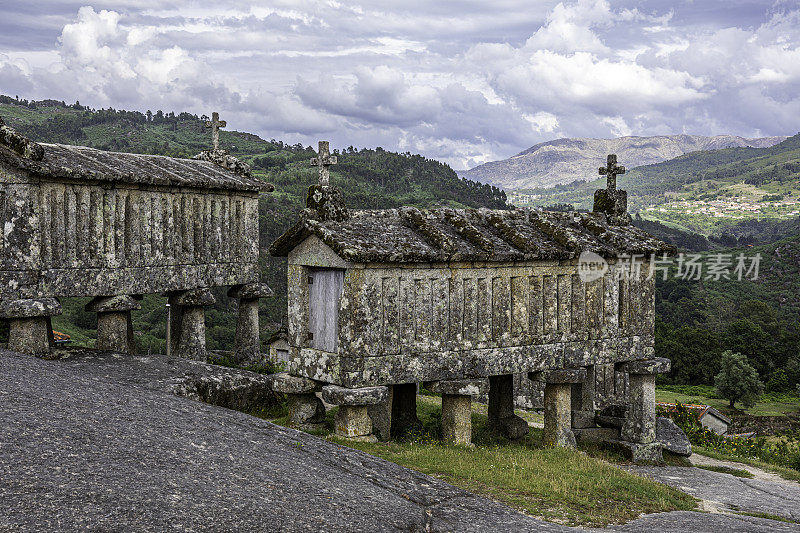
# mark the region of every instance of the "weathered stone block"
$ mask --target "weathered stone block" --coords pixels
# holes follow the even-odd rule
[[[60,315],[62,312],[61,304],[54,298],[38,298],[34,299],[21,299],[4,302],[0,308],[0,317],[9,319],[22,318],[45,317]]]
[[[277,392],[285,394],[303,394],[316,392],[322,390],[321,384],[305,377],[295,376],[285,373],[279,373],[271,376],[273,389]]]
[[[586,369],[559,369],[555,370],[552,370],[528,373],[531,380],[540,381],[547,383],[560,384],[566,384],[583,383],[586,379]]]
[[[630,374],[630,400],[621,431],[622,439],[641,444],[653,443],[656,439],[655,424],[656,420],[655,411],[655,374]]]
[[[655,442],[645,444],[628,442],[624,440],[611,440],[607,441],[603,441],[604,447],[621,453],[628,459],[632,461],[636,464],[663,464],[663,456],[661,443]]]
[[[85,307],[86,312],[106,313],[119,312],[123,312],[142,309],[139,301],[128,295],[119,295],[111,297],[98,297],[91,300]]]
[[[651,359],[625,362],[618,365],[618,371],[627,372],[630,374],[653,375],[667,373],[671,370],[671,360],[664,358],[655,358]]]
[[[462,445],[471,445],[471,408],[472,398],[468,395],[442,394],[442,412],[441,416],[442,432],[442,440],[447,443]]]
[[[367,405],[340,405],[335,417],[335,431],[336,435],[344,438],[356,439],[374,442],[378,440],[372,434],[372,422],[369,416]]]
[[[52,335],[47,317],[34,317],[30,318],[18,318],[9,320],[9,340],[8,347],[11,351],[38,356],[46,356],[50,351],[50,338]]]
[[[572,428],[591,428],[596,426],[595,418],[595,411],[580,411],[572,410]]]
[[[662,445],[664,449],[674,454],[689,457],[692,453],[692,447],[687,436],[674,421],[666,417],[657,417],[656,424],[656,440]]]
[[[270,287],[264,283],[252,283],[254,284],[237,285],[230,288],[227,294],[229,297],[246,300],[257,299],[274,296],[274,293]]]
[[[475,398],[485,393],[488,388],[488,382],[484,379],[465,379],[463,380],[433,381],[424,383],[425,388],[435,393],[450,395],[460,395],[469,396]]]
[[[182,291],[171,296],[170,301],[171,304],[189,307],[213,305],[216,301],[216,299],[208,288],[201,288],[186,291]]]
[[[320,428],[324,424],[326,412],[321,400],[314,393],[307,393],[305,394],[287,394],[288,422],[290,427],[298,429],[311,430]]]
[[[52,332],[50,324],[50,317],[61,314],[61,304],[54,298],[41,298],[39,299],[22,299],[4,303],[0,311],[0,317],[9,319],[9,341],[8,346],[10,350],[31,355],[42,356],[49,354],[52,341]]]
[[[359,406],[376,405],[386,401],[388,398],[388,389],[384,386],[369,387],[354,389],[350,389],[334,385],[327,385],[322,388],[322,396],[324,401],[331,404],[342,406]]]
[[[569,383],[547,383],[545,387],[544,404],[544,421],[543,442],[545,446],[556,447],[576,447],[575,437],[571,429],[571,387]]]

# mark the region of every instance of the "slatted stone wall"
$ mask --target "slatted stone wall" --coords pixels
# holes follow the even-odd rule
[[[252,282],[258,279],[258,234],[257,195],[227,191],[87,185],[54,181],[43,181],[37,184],[16,184],[3,187],[0,193],[0,217],[4,230],[0,245],[0,271],[0,279],[10,277],[9,270],[31,267],[20,287],[6,279],[0,289],[0,297],[81,296],[151,293],[189,288],[232,285]],[[9,239],[15,234],[26,235],[23,239]]]
[[[556,263],[522,267],[517,266],[482,268],[366,269],[348,270],[345,281],[346,306],[342,310],[340,339],[342,352],[351,355],[371,356],[451,350],[474,350],[599,340],[625,337],[652,336],[654,319],[654,284],[646,280],[646,264],[637,277],[617,279],[617,267],[613,266],[605,277],[585,283],[578,277],[575,265],[560,265]]]

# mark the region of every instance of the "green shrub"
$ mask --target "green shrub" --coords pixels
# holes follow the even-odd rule
[[[746,407],[752,407],[763,392],[763,385],[759,379],[757,371],[749,364],[746,355],[728,350],[721,354],[721,370],[716,376],[714,381],[717,392],[722,398],[729,400],[731,409],[736,401],[740,401]]]
[[[692,444],[713,450],[724,454],[747,459],[756,459],[767,463],[791,468],[800,471],[800,432],[791,433],[783,436],[776,442],[770,442],[764,437],[745,438],[741,437],[720,435],[702,426],[695,412],[691,411],[679,403],[673,408],[665,409],[658,405],[659,416],[668,416],[683,430]]]

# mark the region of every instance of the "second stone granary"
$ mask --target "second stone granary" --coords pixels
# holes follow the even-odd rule
[[[575,383],[572,412],[586,410],[593,419],[598,397],[625,385],[623,362],[653,358],[655,289],[645,260],[630,275],[620,275],[622,269],[630,269],[632,256],[643,258],[674,252],[674,248],[627,223],[622,190],[603,193],[613,199],[610,213],[547,212],[522,209],[507,210],[432,208],[349,211],[336,188],[321,184],[310,187],[307,204],[297,224],[276,241],[270,251],[275,255],[288,256],[290,375],[349,389],[391,385],[394,402],[409,403],[397,395],[410,384],[425,382],[444,393],[468,386],[463,380],[490,377],[489,406],[490,423],[498,424],[507,435],[515,436],[519,422],[513,415],[513,376],[557,369],[581,369],[581,373],[550,377]],[[589,252],[608,265],[606,273],[587,283],[581,278],[579,256]],[[403,415],[394,407],[391,416]]]
[[[49,350],[47,317],[60,313],[59,297],[95,297],[86,308],[98,313],[98,348],[128,352],[133,350],[130,311],[139,307],[138,301],[143,294],[168,293],[172,305],[171,346],[174,355],[205,359],[203,307],[215,301],[207,288],[231,285],[233,297],[240,298],[240,322],[236,337],[240,350],[258,350],[258,327],[253,340],[252,321],[257,321],[257,298],[269,292],[259,281],[258,250],[258,193],[272,190],[272,186],[252,177],[248,167],[221,150],[203,152],[193,159],[109,152],[84,147],[34,143],[0,122],[0,227],[5,228],[0,237],[0,314],[10,320],[10,349],[40,354]]]

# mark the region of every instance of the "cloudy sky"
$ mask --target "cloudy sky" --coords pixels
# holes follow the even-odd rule
[[[330,139],[334,147],[375,147],[416,152],[448,162],[457,170],[512,155],[536,143],[560,137],[601,137],[687,133],[694,134],[789,135],[800,128],[800,0],[759,1],[755,0],[589,0],[321,1],[283,0],[274,2],[139,0],[88,3],[69,0],[0,2],[0,93],[38,99],[50,98],[99,107],[203,113],[218,110],[232,129],[254,132],[264,137],[311,144],[320,138]]]

